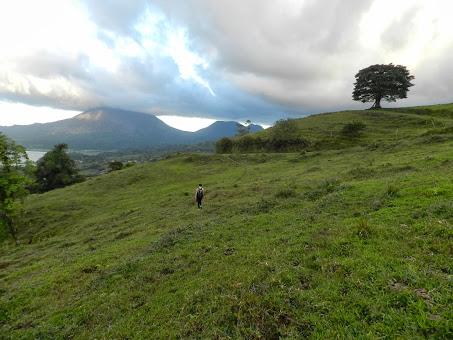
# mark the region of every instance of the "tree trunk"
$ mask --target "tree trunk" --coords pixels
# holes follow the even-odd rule
[[[373,109],[381,109],[381,105],[380,104],[381,98],[377,97],[379,98],[376,98],[374,103],[372,107],[370,108]]]

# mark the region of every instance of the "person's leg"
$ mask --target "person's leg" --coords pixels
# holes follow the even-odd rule
[[[201,199],[198,199],[197,197],[197,202],[199,210],[201,207]]]

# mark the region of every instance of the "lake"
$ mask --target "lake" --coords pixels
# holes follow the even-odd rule
[[[48,152],[50,150],[45,151],[39,150],[27,150],[27,152],[29,159],[35,162],[39,160],[40,158],[44,156],[44,154]],[[69,152],[76,152],[85,155],[98,155],[98,154],[103,152],[104,151],[94,150],[76,150],[78,151],[69,150]]]

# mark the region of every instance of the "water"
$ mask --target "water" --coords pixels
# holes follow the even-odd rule
[[[48,152],[49,151],[31,150],[27,150],[27,152],[29,159],[35,162],[39,160],[40,158],[44,156],[44,154]],[[98,154],[103,152],[104,151],[94,150],[78,150],[75,152],[85,155],[98,155]],[[73,150],[69,150],[70,153]]]
[[[40,158],[44,156],[44,154],[48,151],[41,151],[31,150],[27,150],[27,152],[29,159],[35,162],[39,160]]]

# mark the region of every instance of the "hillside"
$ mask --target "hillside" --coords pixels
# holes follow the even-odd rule
[[[316,150],[339,149],[350,147],[357,145],[383,145],[392,141],[405,142],[417,137],[427,140],[435,138],[445,140],[453,136],[451,121],[453,117],[453,104],[431,106],[380,110],[350,111],[314,115],[301,119],[291,120],[295,127],[294,131],[283,131],[279,135],[275,126],[250,136],[241,137],[233,139],[235,149],[239,151],[266,151],[270,149],[275,149],[274,143],[282,142],[286,140],[298,142],[302,141],[303,145],[294,144],[296,149]],[[366,126],[364,132],[360,138],[351,138],[340,133],[345,125],[355,121],[363,122]],[[291,143],[288,150],[291,150]]]
[[[148,114],[105,107],[101,107],[84,112],[72,118],[50,123],[5,127],[0,127],[0,131],[29,149],[49,149],[59,143],[66,143],[74,150],[113,150],[138,149],[183,144],[191,144],[209,141],[214,141],[225,136],[234,136],[237,132],[238,122],[217,122],[205,129],[195,132],[189,132],[178,130],[167,125],[155,116]],[[263,129],[259,126],[254,126],[255,130]]]
[[[140,164],[128,169],[93,178],[86,182],[27,199],[25,219],[20,234],[21,245],[17,247],[6,241],[0,246],[0,333],[5,338],[276,338],[280,337],[295,338],[452,338],[451,249],[453,214],[453,119],[447,116],[388,111],[383,112],[353,111],[316,115],[298,120],[300,133],[318,141],[318,149],[295,153],[267,153],[220,155],[182,154],[159,162]],[[343,123],[353,119],[366,121],[367,127],[362,136],[351,141],[337,135]],[[204,210],[197,210],[192,200],[197,183],[203,183],[207,191]],[[327,138],[342,142],[341,149]]]

